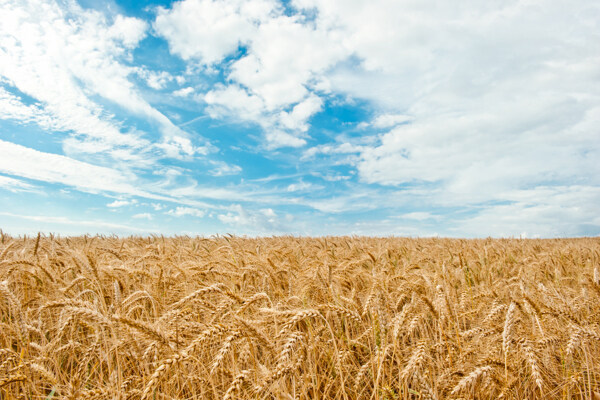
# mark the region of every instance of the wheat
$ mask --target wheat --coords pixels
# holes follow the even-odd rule
[[[239,338],[243,334],[238,330],[231,332],[229,336],[227,336],[213,361],[211,368],[211,374],[220,366],[223,361],[225,357],[229,352],[232,346],[234,341]]]
[[[289,360],[291,355],[292,351],[296,344],[301,342],[305,339],[305,335],[301,332],[292,332],[285,341],[279,354],[277,358],[278,362],[278,366],[280,366]]]
[[[165,359],[161,361],[160,365],[156,369],[150,378],[145,387],[141,398],[145,399],[149,398],[151,394],[158,384],[163,376],[172,368],[172,366],[180,362],[186,356],[181,354],[176,354],[171,358]]]
[[[252,305],[257,302],[261,300],[265,300],[270,301],[269,297],[266,293],[262,292],[261,293],[257,293],[253,295],[249,298],[245,300],[237,311],[238,314],[242,313]]]
[[[502,349],[504,354],[505,362],[505,369],[507,369],[508,359],[509,352],[511,344],[513,340],[513,330],[515,322],[516,302],[511,302],[506,313],[503,332],[502,333]]]
[[[320,317],[321,315],[318,310],[313,309],[311,310],[303,310],[298,312],[289,320],[284,324],[279,334],[280,337],[288,331],[298,323],[307,319]]]
[[[171,308],[175,308],[174,309],[182,307],[185,304],[195,299],[203,296],[208,294],[217,292],[222,293],[222,289],[225,285],[218,283],[213,285],[206,287],[201,288],[197,290],[183,298],[171,305]]]
[[[406,366],[402,371],[400,375],[401,380],[405,381],[415,373],[417,372],[424,362],[426,357],[426,341],[420,341],[417,345]]]
[[[333,304],[323,304],[318,308],[325,310],[344,316],[349,320],[357,324],[361,324],[361,319],[360,315],[356,312],[343,307],[338,306]]]
[[[17,382],[25,381],[27,379],[25,375],[19,374],[15,375],[12,375],[2,379],[0,379],[0,388],[11,384]]]
[[[309,399],[382,399],[503,398],[592,399],[600,389],[600,317],[596,305],[600,299],[599,269],[600,241],[596,238],[549,240],[472,240],[347,237],[309,238],[287,237],[260,238],[220,237],[49,237],[13,238],[3,233],[0,248],[0,398],[47,398],[53,389],[53,398],[78,399]]]
[[[474,390],[478,385],[482,385],[483,381],[493,372],[493,366],[485,366],[479,367],[460,380],[456,386],[452,389],[451,394],[455,395],[459,393],[468,389]]]
[[[543,381],[541,373],[541,369],[537,359],[537,357],[529,340],[524,340],[521,345],[525,353],[527,361],[531,369],[531,374],[532,378],[536,384],[540,391],[543,391]]]
[[[250,372],[247,370],[243,370],[233,381],[230,386],[225,393],[223,400],[229,400],[234,399],[236,394],[241,392],[242,387],[246,381]]]
[[[264,393],[269,387],[272,383],[291,373],[296,370],[301,366],[304,361],[304,356],[300,355],[297,360],[296,363],[288,365],[282,365],[277,367],[274,373],[269,376],[262,385],[257,388],[259,393]]]
[[[118,315],[115,315],[111,317],[113,320],[124,324],[133,328],[139,332],[157,341],[162,344],[167,345],[169,344],[170,340],[167,336],[155,328],[146,323],[134,320]]]

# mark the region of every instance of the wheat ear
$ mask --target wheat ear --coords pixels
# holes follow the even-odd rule
[[[461,379],[451,392],[452,395],[456,395],[460,392],[469,388],[473,389],[479,385],[487,376],[489,374],[493,371],[493,367],[488,365],[488,366],[479,367],[466,376]]]
[[[244,370],[239,374],[237,375],[224,395],[223,400],[229,400],[234,399],[236,394],[241,392],[242,387],[247,380],[250,371]]]

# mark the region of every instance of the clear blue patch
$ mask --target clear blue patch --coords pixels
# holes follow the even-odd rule
[[[48,153],[62,154],[62,142],[68,135],[62,132],[49,132],[44,130],[34,123],[22,123],[12,120],[0,120],[0,139]]]

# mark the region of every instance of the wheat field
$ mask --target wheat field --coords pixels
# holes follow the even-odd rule
[[[206,238],[172,237],[13,237],[2,234],[0,249],[0,399],[536,399],[600,399],[600,239],[594,238],[543,240],[495,239],[470,240],[348,237],[305,238],[281,237],[251,239],[227,236]]]

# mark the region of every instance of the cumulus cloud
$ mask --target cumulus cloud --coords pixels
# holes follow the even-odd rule
[[[208,90],[201,99],[209,105],[209,111],[214,118],[227,116],[257,123],[264,128],[268,148],[303,146],[306,142],[297,134],[308,130],[307,122],[313,115],[321,110],[322,100],[316,92],[324,85],[317,85],[318,76],[348,54],[335,32],[307,23],[303,14],[287,14],[282,4],[273,0],[258,0],[251,2],[236,0],[186,0],[174,4],[171,9],[160,8],[154,23],[155,30],[167,39],[172,52],[187,60],[197,60],[208,67],[221,62],[228,56],[233,56],[243,47],[246,53],[232,62],[228,69],[228,85]]]
[[[259,120],[265,109],[264,101],[259,97],[249,93],[244,89],[237,85],[229,85],[227,86],[219,85],[204,95],[204,100],[208,105],[208,111],[213,118],[217,118],[228,115],[231,113],[239,118],[246,120]]]
[[[149,87],[156,90],[160,90],[166,88],[167,84],[175,79],[171,74],[165,71],[152,71],[141,67],[134,69],[140,77],[144,80]]]
[[[279,117],[280,122],[282,126],[293,131],[300,131],[304,132],[308,130],[307,120],[314,114],[321,110],[323,103],[322,99],[314,95],[310,95],[310,96],[294,106],[290,112],[282,111]]]
[[[278,130],[275,129],[266,133],[265,138],[266,136],[267,143],[266,148],[270,150],[279,148],[284,147],[291,147],[295,148],[304,146],[306,144],[306,140],[284,131]]]
[[[304,68],[305,76],[293,68],[286,86],[278,86],[277,74],[265,74],[267,83],[286,89],[285,96],[278,97],[275,92],[261,91],[261,72],[270,70],[263,65],[262,50],[274,45],[263,44],[257,35],[246,56],[233,64],[231,77],[263,99],[266,108],[295,101],[304,94],[298,84],[309,90],[304,77],[317,69],[331,91],[370,101],[379,111],[368,126],[390,130],[380,136],[377,143],[361,145],[320,145],[304,152],[304,159],[326,154],[334,157],[357,154],[344,160],[356,168],[362,181],[369,184],[421,186],[424,190],[423,202],[430,205],[442,203],[447,206],[481,205],[481,221],[497,212],[522,211],[524,219],[545,202],[538,187],[562,187],[572,182],[584,182],[590,190],[598,187],[600,144],[598,137],[600,106],[597,76],[599,32],[595,29],[599,8],[584,1],[570,2],[560,1],[540,7],[535,3],[514,1],[499,5],[468,1],[460,7],[434,7],[428,2],[391,2],[386,0],[346,3],[299,0],[291,2],[299,10],[311,10],[316,17],[309,26],[313,33],[327,32],[327,39],[308,41],[299,40],[301,50],[305,44],[316,51],[327,49],[333,54],[342,49],[338,58],[323,57],[323,69]],[[513,190],[528,192],[535,198],[530,205],[488,206],[489,202],[510,201]],[[572,213],[573,231],[583,232],[573,208],[561,207],[563,213]],[[285,51],[270,57],[266,65],[282,65],[281,58],[286,58]],[[281,26],[272,37],[284,37],[295,29]],[[273,22],[268,25],[271,30],[281,21]],[[557,234],[547,228],[541,234]]]
[[[136,18],[125,17],[121,15],[117,15],[112,25],[108,29],[108,37],[114,38],[120,41],[126,48],[131,49],[136,47],[137,45],[146,35],[148,27],[146,22]]]
[[[211,64],[220,61],[227,55],[237,51],[239,45],[246,43],[255,31],[257,23],[268,18],[270,13],[278,6],[277,1],[257,0],[250,2],[238,0],[228,1],[196,0],[188,0],[174,3],[171,9],[159,8],[154,25],[156,31],[168,39],[172,52],[187,60],[193,58],[201,60],[204,64]]]
[[[427,1],[421,3],[377,1],[345,4],[307,0],[294,1],[299,8],[314,9],[317,14],[317,24],[336,26],[346,32],[347,45],[352,47],[359,64],[342,65],[328,75],[333,90],[371,101],[382,111],[368,126],[390,130],[380,136],[378,143],[360,146],[357,157],[345,159],[358,170],[363,182],[393,186],[410,184],[422,187],[426,193],[420,198],[427,203],[455,206],[510,200],[512,190],[530,191],[534,195],[541,193],[534,188],[550,185],[563,186],[572,182],[584,182],[591,188],[598,186],[600,143],[597,139],[600,108],[597,86],[598,76],[593,67],[600,61],[595,51],[600,35],[593,27],[599,8],[583,1],[573,2],[558,1],[541,8],[535,3],[513,1],[498,5],[467,2],[461,7],[431,7]],[[322,146],[308,150],[304,157],[320,154],[339,155],[341,147]],[[541,204],[545,200],[541,196],[532,203]],[[495,209],[508,212],[509,207]]]
[[[187,97],[191,95],[194,91],[193,87],[186,87],[174,91],[173,94],[174,96],[181,97]]]

